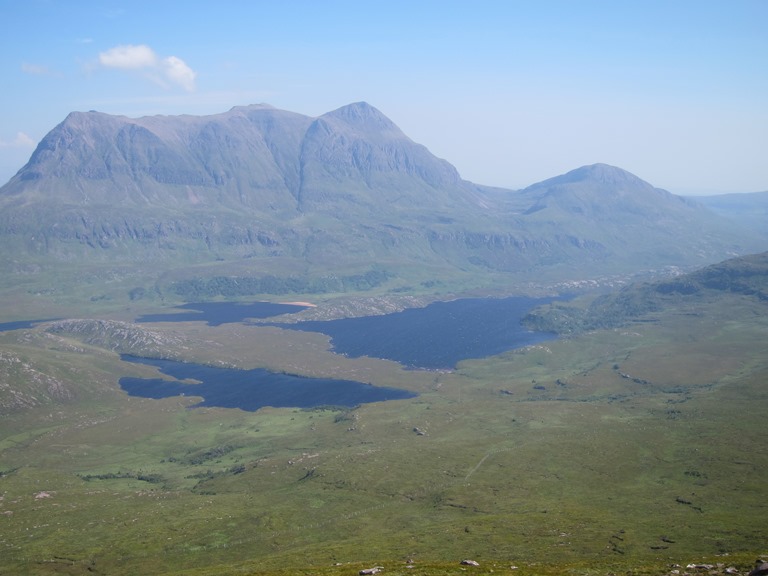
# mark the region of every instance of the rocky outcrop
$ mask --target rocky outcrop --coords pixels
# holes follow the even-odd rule
[[[51,404],[72,401],[77,395],[67,382],[67,380],[41,368],[28,359],[8,351],[0,351],[0,413],[6,413]]]
[[[163,332],[147,329],[132,323],[108,320],[84,319],[70,319],[51,322],[45,330],[52,334],[72,336],[85,343],[124,354],[149,357],[156,357],[164,355],[170,350],[180,348],[184,343],[184,339],[175,332]]]

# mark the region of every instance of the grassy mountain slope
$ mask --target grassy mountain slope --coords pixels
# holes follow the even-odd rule
[[[768,251],[726,261],[668,279],[654,282],[632,284],[617,292],[609,293],[596,298],[588,296],[574,305],[566,303],[543,307],[528,315],[525,322],[533,328],[566,334],[577,333],[598,328],[615,328],[634,322],[649,322],[673,309],[679,313],[681,307],[695,310],[695,306],[705,306],[717,301],[725,294],[754,298],[762,302],[768,302]]]
[[[583,167],[526,188],[520,194],[531,202],[525,213],[532,221],[561,224],[565,229],[576,224],[578,237],[583,237],[602,247],[604,257],[612,259],[618,254],[631,255],[637,266],[647,266],[656,263],[672,264],[685,261],[693,254],[703,255],[719,249],[730,249],[733,255],[740,254],[739,243],[741,235],[731,222],[716,216],[699,203],[655,187],[628,172],[602,164]]]
[[[51,396],[43,403],[0,407],[0,516],[3,520],[1,570],[9,573],[210,574],[310,573],[347,574],[378,564],[395,574],[486,573],[547,574],[668,573],[670,564],[719,563],[743,573],[765,544],[764,432],[758,415],[766,409],[768,315],[761,294],[767,275],[765,255],[725,263],[678,279],[701,290],[658,291],[659,284],[649,285],[665,306],[630,318],[631,324],[594,330],[487,359],[464,362],[453,372],[412,371],[382,360],[331,355],[326,336],[232,323],[213,328],[192,322],[166,329],[92,320],[58,321],[0,335],[3,362],[11,355],[40,377],[12,380],[15,392],[40,397],[39,385],[55,378],[76,400]],[[127,397],[116,384],[126,374],[156,377],[152,367],[121,363],[115,350],[159,345],[167,357],[245,368],[259,366],[309,375],[355,378],[419,391],[417,399],[365,405],[351,410],[264,409],[254,413],[222,409],[188,409],[197,399],[180,396],[159,401]],[[479,561],[479,569],[458,565],[465,557]]]

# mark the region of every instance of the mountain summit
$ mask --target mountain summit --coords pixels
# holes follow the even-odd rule
[[[627,210],[650,219],[656,218],[670,211],[675,211],[678,206],[694,207],[695,203],[655,187],[626,170],[605,164],[595,164],[578,168],[567,173],[535,184],[522,191],[523,195],[535,200],[528,212],[532,213],[550,207],[573,213],[611,213],[617,210]]]
[[[366,102],[357,102],[342,107],[336,110],[324,114],[321,118],[331,121],[337,120],[346,124],[354,128],[363,133],[372,134],[377,134],[383,138],[391,137],[407,139],[407,137],[393,122],[377,109]]]
[[[375,108],[362,102],[342,107],[319,117],[307,128],[301,152],[302,191],[300,201],[302,209],[324,210],[330,205],[335,208],[335,202],[347,200],[370,209],[381,209],[384,201],[389,207],[439,209],[442,203],[455,208],[465,207],[470,198],[467,194],[467,187],[454,167],[432,155],[425,147],[413,142],[390,120]],[[374,195],[369,197],[366,191],[370,191]]]
[[[545,186],[550,187],[565,184],[572,184],[583,182],[601,183],[612,188],[649,187],[649,184],[626,170],[606,164],[600,163],[580,167],[570,171],[562,175],[551,178],[534,186]]]

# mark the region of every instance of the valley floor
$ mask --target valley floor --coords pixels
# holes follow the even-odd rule
[[[455,371],[407,371],[391,361],[335,356],[322,335],[245,325],[206,327],[194,323],[156,330],[174,344],[166,352],[178,358],[242,367],[263,366],[302,374],[351,378],[417,391],[418,398],[362,405],[356,409],[262,409],[256,412],[190,407],[197,400],[189,396],[155,400],[127,397],[116,384],[121,374],[151,375],[152,367],[123,364],[114,351],[39,327],[0,335],[1,400],[8,406],[10,385],[36,383],[29,397],[59,391],[58,401],[5,410],[0,425],[0,574],[352,574],[380,564],[387,574],[611,574],[721,573],[729,567],[746,574],[756,555],[768,551],[765,432],[760,416],[768,407],[768,321],[763,302],[735,295],[723,305],[661,317],[621,329],[600,331],[532,346],[484,360],[462,362]],[[480,566],[460,566],[462,559],[476,560]],[[685,568],[689,564],[712,564],[713,568]]]

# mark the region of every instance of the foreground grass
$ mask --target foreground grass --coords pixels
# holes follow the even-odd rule
[[[369,404],[353,410],[233,410],[192,408],[194,397],[150,401],[125,397],[115,385],[119,374],[151,373],[151,368],[121,365],[115,353],[37,330],[3,335],[1,348],[69,386],[77,398],[4,414],[0,429],[0,573],[209,574],[351,574],[376,564],[389,574],[513,573],[518,574],[661,574],[673,563],[719,562],[745,569],[766,546],[765,432],[759,416],[768,406],[768,324],[762,303],[734,296],[706,308],[619,330],[597,332],[463,364],[454,372],[407,371],[388,361],[342,358],[330,353],[324,336],[239,325],[210,328],[193,323],[175,328],[185,336],[185,345],[169,352],[188,359],[245,367],[262,366],[313,375],[332,375],[409,388],[421,394],[414,400]],[[479,568],[458,565],[464,557],[479,561]]]

